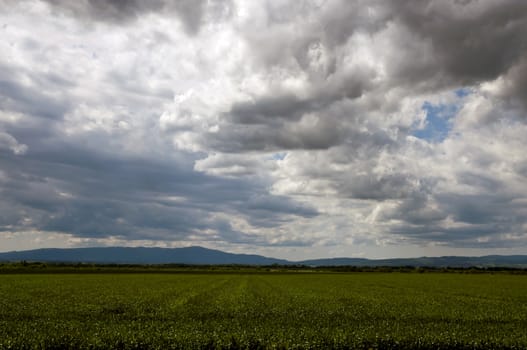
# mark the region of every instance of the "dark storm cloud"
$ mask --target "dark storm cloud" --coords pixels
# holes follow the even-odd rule
[[[342,188],[338,187],[338,192],[349,195],[351,198],[373,200],[399,199],[408,197],[413,190],[412,182],[408,175],[400,174],[377,176],[373,174],[367,175],[351,176],[347,182],[342,182]]]
[[[499,192],[485,191],[477,194],[434,193],[415,192],[397,205],[394,211],[390,212],[377,219],[382,220],[396,220],[400,223],[391,226],[389,231],[417,243],[432,241],[450,246],[467,247],[482,246],[494,248],[508,246],[516,243],[509,243],[497,237],[501,235],[510,235],[521,231],[521,225],[525,221],[524,216],[527,206],[514,202],[519,197]],[[497,185],[493,182],[484,182],[477,184],[471,183],[477,186],[483,184],[491,188]],[[443,221],[448,218],[456,225],[445,225]],[[437,205],[431,206],[433,200]]]
[[[177,12],[184,26],[186,31],[191,34],[196,34],[199,30],[202,19],[203,14],[204,0],[183,0],[179,1],[175,1],[173,5]]]
[[[145,2],[138,0],[83,0],[74,2],[61,0],[45,0],[56,8],[75,16],[86,17],[91,19],[107,21],[114,21],[118,22],[135,19],[138,14],[161,10],[164,5],[163,1],[156,0]]]
[[[304,113],[310,109],[309,101],[302,100],[291,94],[279,96],[260,97],[256,101],[236,103],[232,106],[229,114],[233,122],[243,124],[259,124],[272,123],[274,119],[279,119],[283,118],[290,119],[299,119]]]
[[[195,238],[228,240],[236,236],[237,242],[250,241],[254,239],[234,229],[227,219],[214,217],[214,213],[228,213],[244,217],[253,224],[269,227],[288,221],[292,217],[314,217],[317,212],[290,199],[266,194],[265,187],[255,188],[255,184],[238,180],[217,178],[192,171],[191,162],[168,164],[151,159],[119,157],[92,152],[72,144],[57,141],[53,146],[37,145],[40,140],[34,140],[30,146],[33,151],[22,157],[6,154],[0,160],[5,177],[0,184],[2,192],[2,203],[12,208],[1,216],[0,226],[5,230],[32,228],[49,231],[67,232],[80,237],[104,238],[110,236],[121,236],[130,239],[179,240]],[[210,237],[203,233],[208,230],[216,230],[218,236]],[[265,240],[260,240],[258,244],[266,244]]]
[[[332,107],[342,101],[359,99],[376,87],[373,80],[378,79],[377,72],[367,65],[357,64],[350,66],[344,63],[342,55],[342,47],[355,32],[375,32],[385,27],[385,20],[388,14],[383,5],[377,3],[371,4],[367,2],[333,1],[319,7],[309,2],[274,3],[270,2],[265,7],[268,22],[265,29],[248,26],[242,34],[250,50],[248,59],[266,74],[278,67],[292,77],[305,73],[307,84],[301,94],[281,88],[271,89],[269,93],[252,95],[250,99],[243,101],[235,101],[224,115],[226,122],[220,134],[210,136],[217,139],[212,143],[219,149],[231,152],[235,150],[314,149],[326,149],[344,141],[341,131],[332,118],[325,116]],[[306,130],[302,123],[302,118],[309,114],[319,115],[319,122],[313,130]],[[352,118],[347,110],[337,118]],[[308,17],[313,17],[314,23],[309,24],[303,22]],[[291,30],[291,23],[297,23],[299,30]],[[281,131],[287,132],[287,136],[280,135]]]
[[[504,85],[503,89],[500,93],[501,97],[505,98],[506,101],[511,103],[514,106],[520,106],[523,110],[527,110],[527,59],[527,55],[525,55],[522,61],[516,65],[510,68],[504,78]]]
[[[407,196],[399,202],[393,210],[388,210],[387,212],[381,213],[381,217],[377,218],[380,222],[384,221],[395,220],[399,222],[404,222],[404,224],[399,224],[395,226],[394,231],[404,235],[404,230],[408,228],[409,234],[419,229],[423,232],[430,230],[435,232],[440,225],[440,221],[446,219],[447,214],[436,208],[431,208],[429,204],[430,200],[427,193],[416,191],[414,191],[411,195]]]
[[[40,229],[51,231],[68,232],[80,237],[103,238],[110,236],[120,236],[132,239],[170,240],[172,241],[183,240],[192,234],[199,235],[204,230],[220,228],[232,230],[225,220],[211,219],[207,211],[201,211],[191,207],[160,205],[147,199],[136,198],[137,202],[106,199],[91,200],[87,199],[74,199],[66,201],[58,210],[52,211],[51,217],[45,221]],[[224,234],[220,230],[219,235]]]
[[[290,58],[294,57],[298,64],[311,78],[308,82],[309,97],[298,98],[295,94],[282,91],[255,97],[250,101],[234,102],[228,115],[232,124],[256,124],[261,126],[247,129],[251,136],[237,134],[236,125],[225,127],[225,134],[234,133],[224,138],[238,143],[240,147],[225,145],[226,149],[238,149],[321,148],[334,146],[335,142],[318,143],[287,141],[267,130],[267,124],[274,129],[283,128],[281,121],[297,122],[307,113],[323,113],[323,109],[345,99],[357,99],[376,88],[377,73],[365,65],[351,68],[337,59],[341,47],[356,33],[376,34],[390,26],[398,29],[392,36],[393,47],[386,48],[395,59],[387,62],[386,85],[377,87],[375,92],[381,100],[382,93],[404,86],[419,93],[440,91],[490,81],[502,76],[507,77],[507,87],[503,93],[511,96],[521,103],[525,101],[527,74],[521,59],[527,54],[527,41],[522,33],[527,32],[527,3],[513,0],[503,2],[459,1],[411,1],[365,2],[359,1],[331,2],[320,8],[293,5],[288,13],[280,6],[269,6],[269,37],[264,33],[247,33],[247,40],[256,61],[262,62],[269,68],[278,66],[291,71]],[[325,50],[328,61],[324,67],[325,73],[321,76],[315,75],[308,52],[314,43]],[[318,25],[307,26],[306,31],[290,31],[284,23],[297,20],[297,14],[312,15],[316,10]],[[338,138],[339,143],[345,138]]]
[[[418,57],[420,52],[409,49],[405,54],[410,64],[393,67],[393,71],[396,77],[395,84],[406,83],[422,83],[430,79],[428,86],[439,88],[443,85],[452,86],[470,85],[493,80],[506,73],[520,61],[527,53],[527,40],[523,34],[527,29],[527,2],[514,0],[500,1],[426,1],[410,0],[402,1],[388,2],[394,23],[403,25],[413,34],[413,38],[403,37],[399,40],[416,40],[432,45],[428,60],[411,60],[412,56]],[[511,77],[513,81],[519,77]]]
[[[313,44],[319,44],[329,49],[329,63],[325,70],[326,76],[335,72],[335,49],[346,43],[353,34],[357,32],[373,33],[385,27],[389,18],[388,8],[383,1],[359,1],[338,0],[334,1],[327,1],[322,4],[310,1],[268,2],[263,10],[266,14],[267,23],[265,28],[249,25],[242,34],[251,46],[252,51],[256,56],[257,61],[269,66],[286,65],[290,58],[294,58],[301,67],[308,71],[310,60],[308,53]],[[291,24],[297,25],[302,30],[291,30]],[[305,19],[311,19],[306,24]]]
[[[517,213],[518,206],[513,203],[514,196],[488,191],[485,193],[472,195],[450,194],[442,194],[436,195],[444,212],[452,216],[456,221],[471,224],[490,224],[502,222],[512,224],[522,219],[522,216]]]
[[[470,185],[470,186],[479,188],[484,190],[487,192],[494,193],[499,191],[503,189],[503,183],[497,179],[487,176],[479,174],[476,174],[466,171],[458,173],[458,182],[462,184]]]
[[[251,196],[245,206],[249,212],[254,212],[262,214],[255,217],[261,217],[262,215],[271,216],[276,216],[276,213],[287,213],[307,218],[317,216],[317,211],[299,203],[296,203],[289,198],[284,196],[258,195],[254,196]]]
[[[420,245],[429,242],[433,242],[441,246],[445,246],[463,248],[472,248],[476,247],[485,248],[509,248],[519,244],[518,242],[510,241],[506,239],[499,239],[500,233],[510,233],[511,225],[488,224],[490,225],[473,225],[462,227],[453,227],[447,228],[431,223],[427,225],[416,225],[412,226],[406,225],[393,225],[390,229],[390,233],[403,236],[402,242],[416,244]]]
[[[362,71],[346,72],[329,78],[318,86],[313,87],[314,93],[307,98],[300,98],[291,93],[276,93],[276,95],[267,95],[256,97],[254,100],[235,103],[231,106],[231,110],[226,114],[234,123],[247,124],[272,124],[280,120],[297,121],[305,114],[311,112],[318,112],[334,103],[344,99],[355,99],[361,97],[364,92],[371,87],[369,81],[374,78],[374,73],[366,69]]]
[[[268,125],[226,124],[221,128],[220,133],[209,134],[203,142],[216,150],[228,153],[239,153],[257,151],[275,151],[287,149],[326,149],[331,147],[340,143],[345,134],[344,130],[338,128],[338,124],[334,120],[328,119],[320,119],[311,125],[304,125],[297,123],[277,122],[276,126]]]
[[[13,111],[37,117],[52,119],[61,119],[66,112],[71,108],[71,103],[62,94],[54,95],[51,92],[71,87],[71,83],[54,74],[38,75],[31,75],[32,84],[28,85],[21,82],[24,77],[18,76],[12,72],[16,70],[12,67],[0,64],[0,69],[4,69],[5,71],[0,78],[0,110],[7,111]]]
[[[293,94],[286,93],[256,97],[251,101],[238,102],[233,104],[229,112],[225,114],[225,123],[221,125],[221,132],[208,135],[206,142],[214,148],[226,152],[239,152],[261,150],[268,151],[290,149],[327,149],[345,142],[352,143],[358,143],[362,140],[368,143],[377,142],[380,138],[385,138],[386,134],[383,130],[370,130],[359,132],[356,124],[367,123],[362,118],[363,111],[356,111],[340,106],[339,103],[359,98],[369,87],[369,80],[373,73],[366,69],[362,72],[356,72],[332,77],[320,86],[314,86],[312,95],[306,98],[300,98]],[[392,142],[384,139],[383,146]]]
[[[523,33],[527,31],[527,3],[517,0],[495,1],[457,1],[410,0],[406,1],[338,1],[328,2],[322,7],[293,5],[295,12],[285,12],[281,6],[268,6],[270,21],[268,35],[260,33],[247,33],[248,41],[257,60],[271,67],[276,66],[288,67],[292,56],[299,65],[312,79],[314,74],[309,51],[314,43],[325,49],[327,60],[322,77],[336,82],[346,76],[346,67],[339,58],[339,50],[357,33],[378,34],[389,29],[393,31],[385,49],[392,58],[387,64],[386,88],[390,89],[403,87],[418,92],[433,92],[451,88],[475,85],[502,77],[507,81],[502,94],[525,106],[527,71],[524,58],[527,54],[527,40]],[[375,75],[361,76],[356,72],[364,72],[369,69],[365,66],[358,69],[346,79],[346,83],[333,83],[334,89],[326,81],[312,80],[325,94],[325,101],[321,103],[319,98],[299,104],[293,100],[289,106],[295,108],[288,114],[282,113],[281,118],[296,118],[309,107],[316,107],[336,101],[344,97],[355,98],[363,94],[368,83],[374,81]],[[302,20],[295,16],[314,16],[316,24],[306,25],[303,31],[291,31],[284,23]],[[273,96],[264,96],[254,106],[264,105],[273,100]],[[256,107],[254,117],[259,114]],[[244,120],[251,119],[246,114]]]
[[[81,0],[77,1],[59,0],[45,0],[57,11],[61,11],[74,16],[89,20],[120,24],[136,20],[140,17],[152,13],[175,13],[181,22],[186,32],[191,35],[195,35],[199,32],[203,19],[205,11],[209,11],[212,16],[217,18],[229,13],[232,6],[231,2],[227,0],[214,0],[210,1],[202,0],[178,0],[174,1],[168,0]]]

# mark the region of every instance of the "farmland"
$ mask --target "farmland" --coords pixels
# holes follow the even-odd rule
[[[475,349],[482,348],[527,348],[527,276],[507,274],[405,273],[338,273],[299,272],[295,273],[223,273],[45,274],[0,274],[0,349],[102,349],[109,348],[132,349],[213,348],[338,348],[377,349],[414,348],[428,349],[453,348]]]

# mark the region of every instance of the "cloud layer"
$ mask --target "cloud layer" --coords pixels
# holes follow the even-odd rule
[[[527,246],[527,158],[525,154],[527,122],[527,6],[522,0],[490,1],[268,1],[254,2],[218,0],[198,1],[5,1],[0,2],[0,168],[0,242],[19,249],[57,242],[52,237],[64,236],[68,245],[97,244],[203,245],[241,251],[255,251],[283,257],[311,257],[331,254],[381,256],[484,252],[514,252]]]

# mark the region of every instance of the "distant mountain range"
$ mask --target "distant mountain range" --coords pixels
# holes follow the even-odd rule
[[[362,267],[369,266],[373,267],[384,266],[395,267],[400,266],[423,267],[504,267],[527,268],[527,255],[512,255],[508,256],[496,255],[490,255],[478,257],[454,256],[430,257],[408,258],[378,259],[346,258],[319,259],[315,260],[306,260],[301,263],[310,266],[355,266]]]
[[[283,264],[289,264],[288,260],[283,260],[265,257],[257,255],[237,254],[228,253],[217,250],[209,249],[201,247],[167,248],[125,247],[102,247],[99,248],[41,249],[0,253],[0,261],[17,261],[64,262],[105,263],[130,264],[200,264],[206,265],[225,264],[262,265]]]
[[[258,255],[236,254],[200,247],[172,248],[120,247],[105,247],[101,248],[42,249],[0,253],[0,261],[12,261],[82,263],[148,264],[172,264],[207,265],[229,264],[252,265],[271,265],[275,264],[284,265],[331,266],[356,266],[360,267],[371,266],[384,266],[461,267],[516,267],[527,268],[527,255],[519,255],[507,256],[493,255],[478,257],[451,256],[435,257],[380,259],[376,260],[360,258],[339,258],[293,261],[271,258]]]

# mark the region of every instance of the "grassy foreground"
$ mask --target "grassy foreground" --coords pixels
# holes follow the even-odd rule
[[[303,273],[275,274],[240,274],[84,274],[0,275],[0,349],[79,349],[264,348],[448,349],[453,348],[473,349],[486,348],[527,349],[527,276],[502,274],[441,274],[367,273],[343,274]]]

